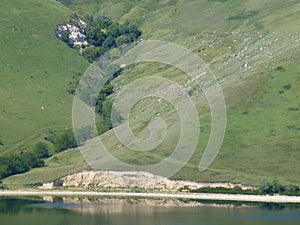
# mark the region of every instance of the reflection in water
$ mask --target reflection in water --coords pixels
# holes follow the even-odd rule
[[[16,198],[2,197],[4,198],[0,198],[0,214],[16,214],[20,212],[22,210],[30,210],[30,208],[24,208],[24,205],[35,203],[42,203],[43,201],[43,199],[41,197],[38,201],[38,198]]]
[[[218,224],[227,225],[235,224],[246,225],[255,224],[262,225],[277,224],[294,225],[299,224],[300,220],[299,205],[280,205],[273,208],[267,203],[268,209],[261,207],[265,204],[244,204],[240,203],[232,204],[220,204],[195,201],[182,201],[174,199],[144,199],[138,198],[134,199],[96,198],[87,197],[85,198],[69,198],[45,197],[44,199],[40,198],[0,198],[0,225],[41,225],[103,225],[129,225],[141,224],[145,225],[162,224],[166,225],[187,224],[198,224],[205,225]]]

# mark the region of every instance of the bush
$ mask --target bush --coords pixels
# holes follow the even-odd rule
[[[190,190],[190,192],[195,193],[218,193],[235,194],[242,194],[255,195],[259,194],[259,191],[250,189],[248,190],[243,190],[240,186],[236,186],[232,188],[218,187],[205,187],[193,190]]]
[[[61,36],[61,40],[66,43],[69,44],[69,33],[67,32],[63,32]]]
[[[254,16],[258,14],[258,12],[254,10],[250,11],[247,12],[243,13],[242,13],[232,16],[229,17],[228,20],[238,20],[247,19]]]
[[[259,187],[258,187],[261,192],[261,193],[266,194],[270,194],[272,192],[272,188],[270,182],[265,178],[263,178],[260,182]]]
[[[54,145],[55,145],[55,150],[56,152],[60,152],[65,150],[71,148],[77,147],[77,145],[73,132],[70,130],[66,130],[66,132],[61,135],[56,137],[56,141]]]
[[[267,194],[271,195],[276,194],[287,194],[287,190],[284,186],[280,184],[278,179],[276,178],[274,178],[272,182],[271,182],[265,178],[263,178],[260,182],[259,186],[258,188],[262,195],[263,194]]]
[[[49,150],[49,146],[44,142],[37,142],[34,146],[30,151],[19,153],[21,154],[11,154],[0,157],[0,180],[9,176],[26,172],[33,168],[40,167],[44,167],[45,163],[43,159],[50,157]],[[51,136],[55,147],[57,152],[65,150],[69,148],[72,148],[77,146],[74,136],[72,131],[68,130],[60,136]]]
[[[35,155],[39,158],[48,158],[49,156],[49,148],[47,144],[43,142],[39,142],[34,146],[32,151],[34,155]]]
[[[285,68],[282,66],[278,66],[274,69],[276,70],[274,71],[281,72],[285,71]]]
[[[286,195],[295,196],[300,196],[300,189],[299,187],[294,185],[291,185],[287,187],[285,193]]]
[[[292,87],[292,86],[289,82],[289,84],[286,84],[282,87],[286,90],[290,90]]]
[[[26,165],[27,165],[28,170],[32,168],[41,167],[45,166],[44,165],[44,161],[32,152],[28,152],[28,153],[23,154],[21,158],[22,158],[22,160],[25,164]],[[22,173],[22,171],[19,172]]]
[[[2,172],[1,177],[3,178],[12,175],[20,173],[23,173],[29,170],[30,168],[28,164],[22,159],[20,155],[15,154],[11,154],[7,156],[5,156],[0,158],[0,163],[2,166]],[[3,167],[4,166],[6,167]]]
[[[2,180],[0,180],[0,189],[4,190],[2,189],[8,189],[6,185],[3,184]]]

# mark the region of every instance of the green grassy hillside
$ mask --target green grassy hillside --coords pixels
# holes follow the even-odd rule
[[[72,12],[61,4],[55,1],[32,0],[26,2],[17,0],[9,1],[1,1],[0,13],[1,15],[0,25],[1,42],[0,47],[1,51],[0,58],[1,83],[0,96],[0,119],[1,123],[0,138],[4,144],[0,146],[0,155],[22,148],[32,140],[38,138],[50,128],[54,129],[64,129],[71,126],[71,110],[72,96],[66,92],[69,82],[74,81],[73,77],[79,77],[87,66],[87,63],[70,48],[55,37],[54,30],[58,24],[68,20]]]
[[[225,1],[211,0],[125,1],[91,0],[87,1],[73,0],[61,0],[66,6],[82,15],[105,14],[118,21],[128,20],[138,25],[143,32],[142,39],[156,39],[175,42],[193,50],[209,65],[221,84],[226,99],[228,122],[224,142],[217,158],[209,169],[200,173],[198,169],[198,164],[208,139],[210,118],[206,107],[198,106],[201,126],[201,137],[198,148],[192,159],[174,178],[210,181],[227,181],[257,184],[261,177],[278,177],[283,184],[300,184],[300,149],[299,145],[300,129],[300,91],[300,60],[299,41],[300,2],[295,0],[282,1],[276,0],[261,1],[251,0],[229,0]],[[12,76],[3,76],[1,83],[5,81],[0,103],[15,113],[20,112],[16,117],[13,113],[0,112],[1,119],[6,127],[0,136],[5,143],[2,152],[23,138],[32,135],[32,131],[41,129],[48,126],[69,126],[71,97],[64,90],[67,82],[87,67],[84,61],[72,50],[56,39],[52,33],[56,25],[72,12],[55,1],[41,1],[40,4],[46,4],[50,10],[46,19],[43,13],[39,14],[38,6],[30,7],[35,12],[37,17],[45,20],[51,29],[47,29],[39,23],[36,28],[44,38],[38,39],[45,45],[28,45],[26,61],[22,69],[22,81],[17,71],[22,58],[12,44],[1,46],[8,54],[2,56],[4,61],[1,70]],[[108,132],[101,137],[110,146],[114,155],[130,163],[139,165],[161,160],[174,147],[176,138],[170,138],[162,146],[152,153],[133,154],[128,151]],[[148,121],[151,116],[160,112],[170,116],[170,126],[176,128],[176,123],[172,107],[158,106],[156,101],[146,100],[139,103],[133,111],[131,116],[136,120],[132,124],[134,132],[137,136],[145,136]],[[177,81],[184,80],[184,75],[178,71],[155,64],[146,64],[127,69],[113,82],[115,86],[122,86],[139,77],[152,75],[169,77]],[[46,176],[30,182],[32,174],[41,173],[49,174],[52,167],[47,167],[31,171],[26,174],[8,178],[6,184],[27,183],[39,183],[50,179]],[[85,163],[77,156],[76,160],[72,161],[73,168],[64,167],[61,160],[59,176],[79,168]],[[31,37],[27,32],[22,39],[16,35],[12,40],[24,47]],[[39,89],[34,89],[30,80],[39,78],[42,94],[38,94]],[[22,23],[26,14],[26,6],[20,8]],[[22,31],[0,28],[4,34]],[[37,58],[42,61],[37,65],[33,54],[46,54]],[[23,104],[13,104],[18,102],[17,93],[24,98]],[[18,26],[13,23],[15,17],[6,23],[11,23],[11,27]],[[43,71],[54,74],[52,80]],[[33,23],[34,12],[27,23]],[[9,48],[15,49],[9,58]],[[6,3],[11,11],[14,4]],[[32,51],[37,46],[44,50]],[[46,90],[53,95],[42,95]],[[11,84],[18,85],[18,89],[12,88]],[[65,95],[65,105],[60,104]],[[44,103],[46,110],[39,110]],[[143,119],[138,115],[143,110]],[[56,6],[60,11],[52,10]]]

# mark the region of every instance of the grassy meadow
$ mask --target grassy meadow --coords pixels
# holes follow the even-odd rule
[[[79,77],[87,66],[87,63],[71,49],[55,37],[54,30],[57,24],[67,21],[72,12],[55,1],[5,1],[1,2],[1,24],[0,28],[1,38],[1,42],[0,46],[1,50],[0,61],[1,72],[0,107],[1,111],[0,116],[1,125],[0,136],[3,143],[0,147],[0,155],[23,148],[32,140],[40,139],[48,129],[64,129],[71,126],[70,110],[72,102],[72,96],[66,92],[66,87],[75,79],[72,77]]]

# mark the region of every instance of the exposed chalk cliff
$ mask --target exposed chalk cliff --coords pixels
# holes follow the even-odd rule
[[[177,190],[181,188],[187,187],[190,189],[195,189],[203,187],[221,187],[232,188],[235,186],[239,186],[243,189],[251,189],[254,187],[239,185],[241,184],[223,183],[206,183],[190,181],[178,180],[172,180],[164,177],[151,174],[152,173],[137,171],[85,171],[83,172],[77,173],[65,176],[50,183],[46,183],[40,188],[45,189],[50,189],[61,186],[66,187],[81,187],[85,188],[89,187],[108,188],[114,188],[118,189],[127,188],[131,189],[134,188],[150,189],[154,189],[162,191],[166,191]]]

